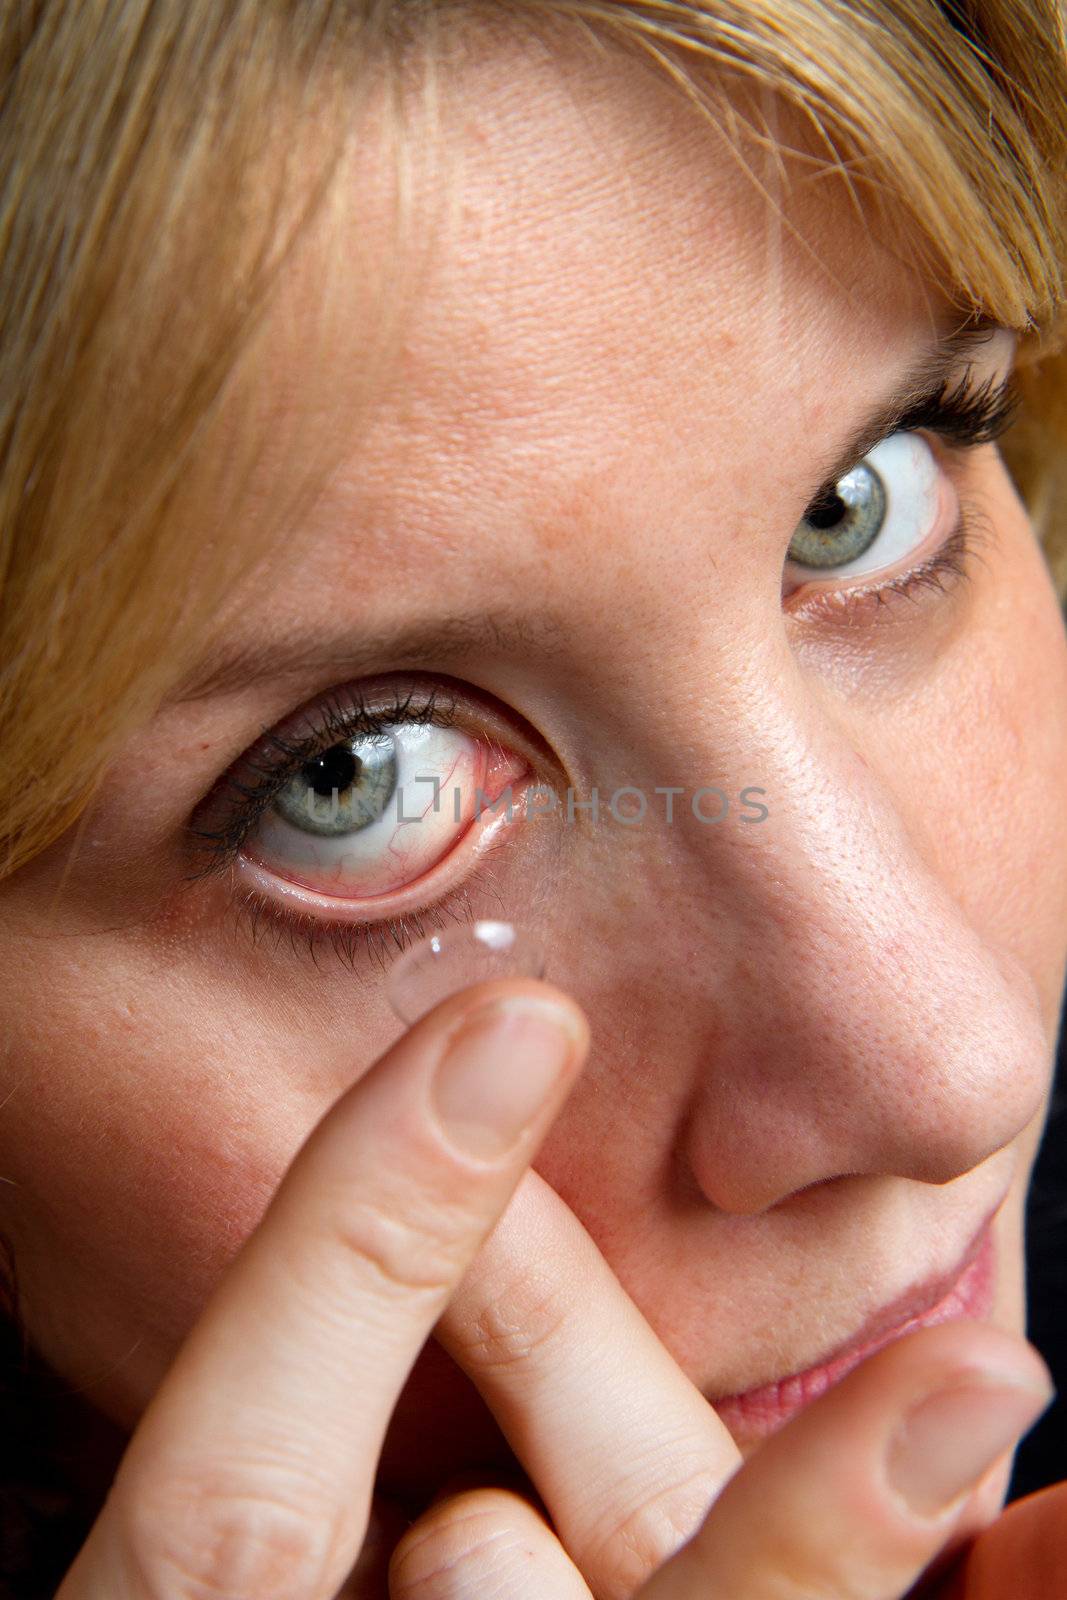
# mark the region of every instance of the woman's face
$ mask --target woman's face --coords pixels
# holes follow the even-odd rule
[[[129,742],[82,824],[3,887],[0,998],[5,1056],[0,1227],[15,1245],[27,1324],[41,1354],[107,1416],[131,1428],[212,1288],[314,1123],[400,1031],[382,990],[393,938],[475,915],[510,917],[544,942],[549,976],[575,993],[592,1021],[593,1056],[534,1164],[571,1207],[685,1372],[714,1401],[814,1365],[890,1301],[954,1267],[995,1208],[995,1323],[1023,1329],[1023,1199],[1043,1124],[1067,957],[1067,647],[1043,555],[993,444],[955,449],[935,437],[929,411],[866,434],[956,320],[937,291],[857,220],[842,186],[796,159],[780,212],[651,64],[494,39],[446,80],[441,133],[455,205],[440,228],[438,174],[416,161],[413,194],[435,231],[388,383],[353,431],[345,462],[272,568],[251,573],[216,634],[218,654],[253,653],[197,695],[173,700]],[[401,1400],[385,1448],[391,1481],[414,1491],[504,1447],[474,1387],[431,1340]],[[281,746],[252,748],[264,728],[334,753],[300,768],[239,839],[238,792],[274,773]],[[368,142],[351,195],[352,248],[388,234],[392,193]],[[965,569],[903,584],[953,536],[959,506],[976,543]],[[947,375],[1005,376],[1011,341],[999,336],[957,353]],[[314,306],[314,274],[294,272],[280,310],[296,331]],[[356,362],[371,282],[352,274],[349,329]],[[293,407],[312,404],[313,372],[279,375]],[[470,820],[477,786],[497,799],[510,783],[516,804]],[[868,451],[838,498],[805,510]],[[752,157],[763,185],[775,183],[774,149]],[[238,853],[206,855],[189,822]],[[732,1418],[745,1454],[762,1435]]]

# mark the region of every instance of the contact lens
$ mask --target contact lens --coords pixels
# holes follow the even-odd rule
[[[538,941],[506,921],[481,920],[466,924],[460,924],[422,939],[395,961],[387,980],[387,994],[393,1010],[406,1025],[415,1022],[448,996],[481,981],[504,977],[542,977],[545,965],[543,951]]]

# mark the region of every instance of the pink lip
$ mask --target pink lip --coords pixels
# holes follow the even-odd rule
[[[843,1345],[824,1363],[737,1395],[711,1399],[712,1405],[731,1433],[760,1437],[771,1434],[875,1351],[916,1329],[962,1318],[985,1319],[993,1307],[996,1279],[996,1254],[992,1231],[993,1211],[969,1245],[960,1264],[952,1272],[910,1290],[875,1313],[854,1338]]]

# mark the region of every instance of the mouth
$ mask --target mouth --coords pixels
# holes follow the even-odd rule
[[[994,1303],[996,1280],[996,1252],[992,1226],[999,1204],[980,1227],[957,1264],[949,1271],[915,1286],[874,1313],[854,1337],[837,1348],[824,1362],[739,1394],[707,1398],[732,1435],[758,1439],[773,1433],[873,1353],[916,1329],[964,1318],[982,1320],[988,1316]]]

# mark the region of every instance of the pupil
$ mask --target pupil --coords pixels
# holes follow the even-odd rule
[[[848,508],[843,499],[835,491],[831,491],[813,503],[806,514],[805,520],[814,527],[824,529],[832,526],[847,514]]]
[[[302,772],[311,789],[320,796],[329,797],[334,787],[340,793],[347,789],[361,771],[362,763],[346,745],[339,744],[322,753],[306,763]]]

